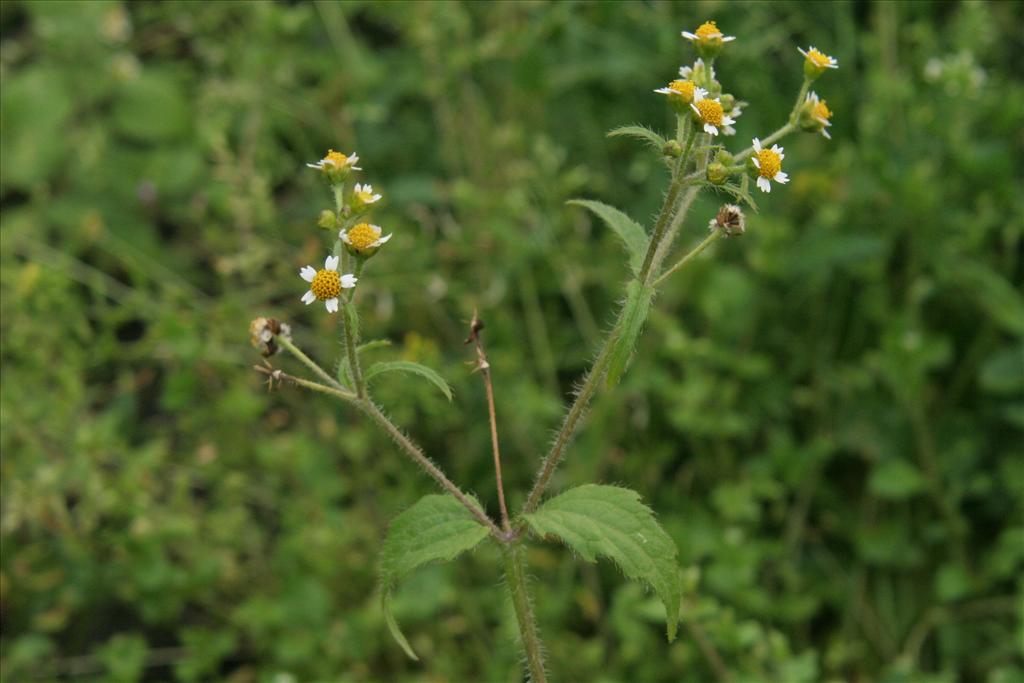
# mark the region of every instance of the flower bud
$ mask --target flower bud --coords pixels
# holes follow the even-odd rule
[[[715,161],[722,165],[727,166],[732,166],[734,163],[734,159],[733,155],[726,150],[722,149],[717,152],[715,159]]]
[[[663,147],[663,154],[669,157],[678,158],[682,153],[682,148],[678,141],[674,140],[668,140]]]
[[[713,162],[707,166],[706,176],[708,181],[716,185],[722,185],[728,180],[729,172],[725,165],[718,162]]]
[[[337,218],[333,211],[326,209],[320,213],[317,223],[318,227],[328,230],[336,228]]]

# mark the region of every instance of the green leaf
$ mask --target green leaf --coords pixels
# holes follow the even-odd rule
[[[673,640],[676,634],[681,596],[679,569],[676,561],[677,549],[672,539],[656,522],[652,511],[641,502],[639,494],[627,488],[590,484],[571,489],[547,501],[535,512],[524,516],[531,529],[541,537],[553,536],[558,538],[589,562],[595,562],[598,555],[612,559],[622,570],[628,578],[640,580],[652,587],[665,606],[668,640]]]
[[[391,347],[392,343],[389,339],[380,339],[378,340],[372,340],[361,345],[357,349],[357,353],[361,354],[382,348]]]
[[[122,133],[140,142],[161,142],[182,138],[190,131],[193,119],[192,103],[175,76],[169,73],[143,71],[139,78],[122,85],[115,99],[111,116],[115,127]]]
[[[603,220],[622,240],[628,252],[630,267],[634,275],[639,272],[649,241],[643,227],[624,213],[615,208],[597,201],[574,199],[567,202],[568,204],[580,206],[589,210]]]
[[[643,140],[649,143],[655,150],[661,151],[667,141],[660,135],[647,127],[639,125],[629,125],[615,128],[607,133],[607,137],[617,137],[624,136],[631,137]]]
[[[902,500],[910,497],[924,490],[925,486],[925,479],[912,464],[903,459],[887,459],[873,468],[868,484],[868,489],[877,497],[892,500]]]
[[[610,387],[617,383],[622,374],[628,366],[649,311],[655,291],[652,286],[642,284],[634,279],[627,287],[627,298],[624,306],[623,319],[620,331],[614,341],[606,377],[606,385]]]
[[[463,505],[450,495],[429,495],[422,498],[392,521],[382,548],[380,568],[382,583],[382,605],[387,625],[392,635],[407,654],[413,659],[418,659],[401,632],[390,610],[391,593],[398,582],[418,567],[437,561],[449,561],[475,546],[489,534],[488,529],[479,523]]]
[[[387,372],[406,372],[418,375],[432,383],[451,401],[452,397],[451,389],[447,382],[435,371],[421,364],[409,361],[390,361],[376,363],[367,368],[364,374],[364,378],[367,383],[374,377]]]

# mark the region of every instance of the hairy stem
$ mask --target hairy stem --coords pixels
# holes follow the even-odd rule
[[[355,334],[354,326],[350,317],[349,307],[353,305],[350,300],[343,300],[341,315],[344,341],[348,363],[356,394],[360,398],[366,398],[365,386],[358,358],[357,347],[357,340]]]
[[[531,683],[546,683],[547,679],[544,664],[542,647],[530,599],[524,565],[525,550],[521,545],[515,543],[502,547],[505,564],[505,572],[506,580],[516,616]]]
[[[337,380],[324,370],[315,362],[289,340],[282,335],[278,335],[275,339],[278,344],[287,350],[295,357],[305,365],[315,374],[332,387],[343,391],[344,387]]]
[[[654,280],[653,285],[656,287],[663,283],[666,279],[679,270],[684,267],[693,259],[701,253],[708,247],[716,241],[721,238],[724,233],[721,229],[716,229],[689,252]]]
[[[356,401],[356,396],[352,393],[343,389],[339,389],[308,380],[274,369],[270,366],[257,365],[252,368],[261,373],[267,375],[268,382],[281,381],[285,381],[308,389],[340,398],[346,401],[352,402]]]
[[[405,435],[380,409],[375,403],[365,397],[357,401],[357,405],[375,422],[390,435],[395,442],[436,481],[439,485],[455,498],[483,525],[488,528],[499,541],[505,543],[505,536],[495,523],[456,485],[424,454],[422,450]]]
[[[471,336],[474,340],[477,354],[477,368],[481,373],[484,379],[488,407],[489,421],[496,481],[502,525],[507,535],[511,530],[504,492],[496,417],[496,411],[494,398],[493,385],[490,368],[479,332],[483,327],[474,313]]]

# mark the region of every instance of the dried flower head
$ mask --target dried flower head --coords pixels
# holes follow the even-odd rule
[[[249,329],[251,337],[251,342],[254,347],[258,348],[264,357],[268,357],[280,352],[281,348],[276,341],[279,337],[291,343],[291,329],[289,324],[280,322],[273,318],[258,317],[251,321]]]
[[[733,204],[726,204],[721,207],[715,217],[709,221],[709,229],[712,231],[721,229],[726,236],[735,236],[742,235],[745,230],[745,217],[740,207]]]

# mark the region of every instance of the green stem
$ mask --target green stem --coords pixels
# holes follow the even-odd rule
[[[800,110],[803,104],[810,87],[812,80],[805,77],[788,120],[788,124],[795,126],[798,120]]]
[[[343,328],[343,334],[347,357],[350,371],[357,396],[362,399],[366,396],[365,386],[358,358],[356,333],[350,315],[350,307],[353,306],[352,302],[343,298],[341,315]]]
[[[487,527],[493,536],[504,544],[506,538],[500,528],[456,485],[428,458],[418,446],[414,443],[368,398],[364,397],[356,401],[357,405],[375,422],[390,435],[393,440],[436,481],[449,493],[461,503],[483,526]]]
[[[515,612],[530,678],[530,683],[546,683],[547,679],[545,670],[541,643],[529,595],[523,560],[524,548],[516,543],[501,547],[505,562],[505,572],[507,584]]]
[[[324,370],[315,362],[289,340],[279,334],[276,338],[277,343],[288,351],[311,370],[315,374],[326,382],[332,387],[343,391],[344,387],[337,380]]]
[[[654,280],[653,285],[657,287],[673,274],[682,268],[693,259],[701,253],[708,247],[723,236],[723,231],[717,228],[703,240],[694,248],[668,269],[662,274]]]
[[[787,123],[766,138],[760,140],[761,147],[769,146],[776,142],[783,137],[797,130],[795,124]],[[734,155],[735,160],[740,161],[751,155],[755,149],[751,146]]]

